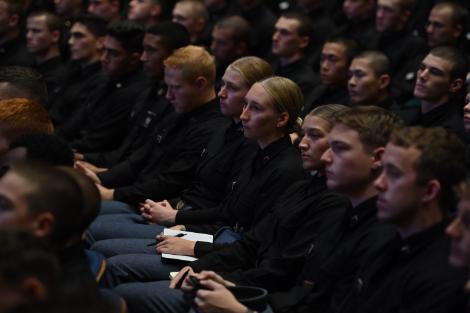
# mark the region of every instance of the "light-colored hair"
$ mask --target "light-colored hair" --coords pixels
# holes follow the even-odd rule
[[[336,121],[337,116],[341,113],[350,109],[350,108],[340,104],[328,104],[324,105],[321,105],[313,109],[307,116],[313,116],[318,117],[324,120],[328,123],[329,131],[333,127]]]
[[[252,85],[256,82],[269,77],[273,75],[272,67],[269,63],[259,57],[251,56],[240,58],[231,63],[228,67],[233,70],[240,74],[243,79],[248,87]]]
[[[386,145],[392,132],[402,125],[400,118],[395,114],[382,108],[375,106],[359,106],[340,113],[337,118],[336,124],[341,124],[357,132],[359,135],[360,140],[364,147],[372,150]]]
[[[176,50],[164,61],[165,69],[176,69],[181,71],[184,78],[190,81],[194,80],[198,77],[202,76],[207,80],[210,86],[215,86],[216,69],[213,57],[203,48],[198,46],[190,45]]]
[[[201,1],[197,0],[183,0],[177,2],[176,5],[180,4],[183,5],[190,5],[191,7],[191,14],[192,18],[197,19],[201,18],[205,21],[209,20],[209,15],[207,10],[205,6]]]
[[[274,76],[258,82],[268,94],[272,100],[275,111],[281,113],[286,112],[289,114],[289,118],[286,127],[288,133],[299,131],[301,120],[299,117],[304,101],[303,95],[298,85],[288,78],[278,76]]]
[[[453,201],[453,197],[452,190],[453,186],[462,181],[465,175],[465,147],[459,138],[453,133],[441,127],[434,128],[412,127],[407,127],[395,130],[392,134],[389,142],[394,145],[405,148],[414,148],[420,151],[420,156],[412,166],[416,172],[417,180],[418,184],[424,184],[431,179],[435,179],[439,181],[441,185],[441,193],[439,197],[439,201],[442,209],[448,209]]]

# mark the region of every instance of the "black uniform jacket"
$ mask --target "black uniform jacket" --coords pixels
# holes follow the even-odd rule
[[[241,124],[233,122],[224,129],[216,133],[203,151],[196,173],[196,177],[190,188],[183,191],[177,199],[182,201],[193,209],[200,209],[211,208],[220,204],[223,200],[230,192],[232,187],[232,183],[238,178],[242,169],[247,160],[251,159],[256,151],[257,145],[253,142],[246,139],[243,134],[243,128]]]
[[[17,66],[34,67],[34,55],[28,52],[27,48],[21,35],[4,43],[0,47],[0,66]]]
[[[141,71],[136,71],[116,80],[108,78],[103,87],[98,89],[83,112],[85,115],[80,130],[79,138],[71,142],[71,147],[81,152],[90,152],[105,151],[119,147],[128,129],[128,120],[130,113],[142,91],[146,89],[148,82]]]
[[[283,66],[280,63],[280,61],[277,61],[272,64],[274,73],[279,76],[282,76],[290,79],[298,85],[304,95],[310,94],[316,86],[315,82],[316,80],[316,76],[312,68],[305,57],[301,59],[287,65]]]
[[[350,202],[345,198],[326,189],[325,178],[315,176],[309,179],[297,182],[287,189],[275,204],[273,210],[255,227],[240,240],[222,249],[207,255],[191,264],[192,268],[197,271],[208,269],[220,272],[225,279],[240,285],[253,285],[265,288],[270,292],[282,290],[286,290],[294,284],[301,268],[301,263],[311,243],[318,243],[317,253],[329,255],[332,246],[328,243],[332,237],[331,230],[336,229],[336,224],[340,223],[341,219]]]
[[[178,196],[193,181],[195,172],[200,159],[201,152],[213,135],[225,127],[230,121],[221,115],[217,101],[215,99],[189,113],[181,114],[175,114],[177,118],[171,119],[156,131],[148,145],[142,148],[150,150],[133,159],[132,156],[106,172],[99,173],[100,180],[110,187],[116,187],[114,194],[115,200],[136,204],[149,198],[158,201]]]
[[[271,303],[276,312],[327,312],[332,306],[340,302],[354,284],[354,278],[360,268],[363,259],[368,254],[381,248],[395,238],[396,233],[395,228],[378,222],[377,217],[376,197],[372,197],[355,207],[350,207],[337,226],[335,235],[327,244],[333,245],[330,255],[325,258],[324,254],[317,254],[317,245],[313,245],[308,251],[303,269],[296,286],[287,292],[272,294]]]
[[[95,90],[103,83],[104,75],[101,69],[101,62],[98,61],[83,67],[74,62],[70,63],[67,67],[67,72],[65,78],[56,94],[50,100],[49,114],[55,126],[57,134],[68,140],[74,139],[77,135],[82,123],[83,116],[82,112],[86,107],[89,97],[93,95]]]
[[[461,105],[455,101],[451,101],[435,108],[428,112],[423,114],[420,107],[406,109],[399,113],[404,121],[405,125],[410,126],[435,127],[443,127],[448,130],[453,132],[462,138],[465,138],[465,134],[463,120],[463,111]]]
[[[360,273],[357,277],[355,286],[342,307],[342,312],[360,312],[364,313],[379,312],[387,313],[402,312],[431,312],[435,313],[454,312],[464,312],[466,304],[463,287],[466,280],[465,271],[454,268],[449,264],[448,259],[450,247],[450,239],[443,233],[448,222],[443,221],[421,232],[414,234],[407,238],[396,237],[392,243],[368,258],[363,265]]]
[[[120,146],[116,149],[107,152],[89,153],[84,154],[84,159],[93,164],[100,167],[110,168],[123,161],[135,151],[139,149],[147,143],[156,128],[163,119],[171,114],[175,114],[172,106],[165,98],[166,86],[162,83],[148,89],[137,102],[130,114],[128,124],[128,132]]]
[[[176,216],[176,224],[185,224],[190,231],[206,232],[203,225],[202,229],[197,225],[210,224],[221,222],[225,225],[230,226],[247,231],[262,220],[272,208],[283,191],[293,183],[305,177],[298,151],[291,143],[290,138],[286,136],[272,143],[264,149],[259,149],[254,157],[246,163],[239,178],[233,185],[233,190],[224,200],[222,204],[216,207],[202,210],[179,211]],[[195,249],[196,256],[212,250],[213,246],[209,243],[197,242]]]

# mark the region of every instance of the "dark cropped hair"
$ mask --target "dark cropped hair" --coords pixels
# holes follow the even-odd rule
[[[297,20],[299,24],[298,28],[298,32],[299,36],[304,37],[306,36],[310,38],[310,43],[312,43],[315,29],[312,21],[310,17],[306,14],[302,12],[291,11],[293,12],[289,12],[282,14],[282,18],[283,17],[287,19],[293,19]]]
[[[465,82],[467,74],[470,70],[470,66],[468,57],[459,49],[455,47],[449,46],[440,46],[432,49],[430,52],[431,55],[447,60],[453,64],[452,69],[450,73],[450,78],[452,82],[457,79],[461,79]]]
[[[354,59],[367,59],[367,62],[374,72],[374,74],[378,77],[382,75],[390,75],[390,62],[388,57],[383,52],[379,51],[372,50],[368,50],[360,53],[356,55]]]
[[[459,3],[454,2],[450,1],[443,1],[438,3],[432,8],[434,8],[441,9],[446,7],[450,8],[452,12],[451,15],[451,19],[453,24],[456,25],[460,25],[463,30],[463,34],[467,33],[465,31],[467,27],[467,22],[469,14],[467,9]]]
[[[250,24],[243,17],[236,15],[232,16],[226,17],[217,21],[215,25],[216,28],[224,29],[228,29],[232,30],[233,34],[233,41],[236,43],[245,42],[250,45],[252,37],[251,39],[252,34]]]
[[[358,42],[351,38],[337,36],[333,36],[333,37],[328,38],[325,43],[335,43],[344,46],[346,49],[346,53],[348,60],[349,63],[351,63],[352,59],[359,53],[360,49]]]
[[[30,13],[28,17],[36,17],[45,16],[45,22],[47,27],[49,31],[53,32],[54,31],[61,31],[63,27],[63,19],[57,15],[49,11],[43,10],[39,10],[41,11],[35,11]]]
[[[103,19],[93,15],[88,14],[84,14],[74,18],[73,23],[77,23],[81,24],[86,27],[86,29],[96,37],[102,37],[106,35],[106,29],[107,25],[105,21]]]
[[[187,30],[183,25],[169,21],[164,21],[166,22],[161,22],[151,27],[147,31],[147,33],[160,37],[160,42],[163,46],[167,53],[170,54],[175,50],[184,46],[189,45],[190,41],[189,34]]]
[[[454,134],[442,128],[407,127],[395,130],[390,139],[390,143],[401,147],[408,148],[413,147],[420,151],[420,156],[414,165],[417,176],[417,180],[419,184],[424,184],[428,181],[434,179],[438,180],[441,186],[441,190],[439,198],[439,202],[442,209],[453,209],[454,194],[453,193],[453,187],[465,179],[465,147],[459,138]]]
[[[59,247],[63,247],[72,238],[76,237],[77,225],[80,219],[80,213],[84,202],[80,187],[74,179],[64,172],[57,168],[39,163],[31,162],[19,162],[12,166],[6,175],[11,173],[20,176],[28,185],[28,190],[25,196],[30,216],[37,216],[43,213],[49,212],[54,216],[55,220],[54,226],[49,238],[50,242]]]
[[[27,98],[35,101],[46,107],[48,97],[46,84],[41,74],[32,68],[20,66],[5,66],[0,68],[0,83],[8,83],[10,87],[14,89],[14,97],[21,98]]]
[[[119,41],[125,50],[132,52],[142,52],[143,48],[144,28],[137,23],[130,21],[120,21],[111,24],[107,30],[107,35],[112,37]]]

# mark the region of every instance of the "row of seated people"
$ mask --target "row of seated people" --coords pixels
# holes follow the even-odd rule
[[[180,238],[158,237],[157,251],[198,255],[202,264],[216,258],[211,269],[218,269],[240,253],[226,252],[247,240],[254,243],[256,257],[242,257],[248,265],[236,260],[237,270],[254,271],[255,279],[244,273],[227,281],[263,286],[271,292],[288,292],[285,296],[274,296],[289,302],[271,303],[275,310],[310,310],[318,305],[333,309],[344,296],[341,287],[352,282],[342,280],[349,275],[370,275],[364,258],[382,256],[391,262],[381,249],[395,249],[396,229],[381,226],[376,229],[375,195],[380,192],[378,207],[386,211],[396,196],[389,201],[386,188],[387,167],[381,158],[390,134],[399,123],[399,119],[391,113],[379,108],[364,108],[350,109],[332,106],[318,106],[317,111],[330,110],[330,115],[313,112],[321,117],[316,126],[308,115],[303,125],[305,134],[299,144],[305,169],[313,171],[314,187],[319,187],[318,177],[344,202],[335,202],[344,211],[326,210],[344,217],[345,223],[338,223],[338,217],[315,216],[319,234],[296,215],[291,222],[291,233],[272,239],[269,234],[277,235],[279,229],[264,230],[285,221],[282,207],[294,214],[293,205],[283,204],[307,194],[297,194],[302,188],[293,187],[280,198],[281,192],[304,176],[298,152],[292,147],[289,135],[294,130],[303,105],[302,93],[296,85],[286,78],[274,77],[268,64],[260,59],[251,57],[238,60],[228,67],[224,75],[224,87],[219,91],[221,113],[230,119],[225,119],[216,113],[214,84],[215,68],[213,61],[205,49],[189,46],[176,50],[164,63],[168,98],[176,112],[160,122],[160,128],[153,134],[151,147],[140,165],[129,158],[117,166],[121,174],[114,177],[131,181],[114,189],[104,188],[103,180],[114,168],[96,173],[84,163],[77,163],[77,167],[87,173],[97,184],[103,199],[115,199],[130,203],[103,203],[101,215],[89,230],[88,243],[108,256],[117,255],[108,260],[110,266],[103,283],[112,287],[127,300],[130,310],[138,312],[144,310],[168,312],[170,306],[178,311],[188,309],[180,294],[167,289],[168,281],[144,286],[134,281],[162,280],[175,268],[163,265],[156,259],[155,252],[143,243],[125,242],[121,236],[139,239],[156,236],[162,229],[158,224],[146,227],[147,234],[128,235],[138,226],[148,221],[165,225],[185,224],[183,228],[193,230],[208,223],[203,229],[214,232],[214,223],[231,227],[219,233],[223,241],[210,245],[189,242]],[[449,48],[436,48],[423,60],[415,95],[423,94],[422,109],[433,105],[433,92],[440,91],[440,101],[452,98],[452,92],[462,90],[466,72],[467,66],[456,50]],[[420,141],[456,145],[449,147],[429,148],[424,155],[437,151],[448,151],[445,161],[462,160],[455,174],[446,173],[444,177],[458,180],[463,174],[464,149],[456,137],[443,130],[427,130],[416,128],[396,132],[398,137],[416,133],[410,140],[415,149],[425,149],[413,143]],[[403,291],[408,287],[415,301],[392,298],[389,304],[392,311],[407,305],[429,305],[428,301],[420,302],[414,291],[422,290],[410,284],[396,289]],[[228,152],[224,149],[242,134],[255,142],[243,142]],[[457,291],[446,294],[441,299],[453,304],[462,304]],[[398,227],[400,240],[419,232]],[[304,241],[294,240],[297,230],[305,225]],[[331,240],[319,239],[320,247],[327,246],[316,254],[316,236],[322,235]],[[319,210],[327,204],[316,201],[307,203],[304,210],[319,204]],[[339,228],[320,231],[322,223],[331,223]],[[241,238],[238,242],[221,249],[227,241],[227,234],[231,240]],[[300,244],[292,253],[282,253],[291,244]],[[299,261],[304,264],[305,274],[292,264]],[[404,138],[392,140],[393,145],[406,145]],[[372,225],[359,223],[366,217],[372,218]],[[442,180],[441,184],[450,190],[453,183]],[[240,145],[253,145],[250,151],[239,149]],[[324,138],[322,148],[313,144],[320,138]],[[183,198],[185,193],[192,193],[194,201]],[[137,208],[145,200],[140,218]],[[348,299],[359,301],[358,295],[348,295]],[[214,189],[219,191],[219,199],[214,199]],[[219,253],[229,253],[222,262]],[[414,190],[406,199],[420,194]],[[208,202],[198,206],[197,200],[212,201]],[[455,290],[459,291],[462,282],[457,282]],[[107,238],[121,238],[116,241],[101,240]],[[453,209],[446,197],[445,206]],[[325,262],[335,269],[323,268]],[[439,160],[439,169],[447,162]],[[430,266],[442,269],[441,263]],[[381,290],[388,293],[389,284]],[[137,257],[128,253],[144,253]],[[268,218],[281,219],[272,223]],[[176,211],[171,206],[184,208]],[[238,167],[238,173],[230,172]],[[443,220],[441,216],[432,222]],[[303,260],[308,249],[310,254]]]
[[[217,68],[217,89],[219,89],[225,68],[237,58],[252,54],[268,59],[276,75],[288,77],[300,86],[306,98],[306,105],[311,106],[320,95],[327,98],[320,101],[348,104],[347,90],[348,67],[358,46],[363,50],[378,50],[386,54],[390,61],[391,94],[396,103],[402,104],[411,98],[415,74],[424,55],[436,46],[447,45],[455,46],[468,54],[468,14],[465,3],[403,0],[397,1],[386,0],[377,2],[372,0],[346,1],[341,4],[326,4],[321,1],[300,1],[296,4],[292,3],[278,18],[259,1],[238,1],[230,4],[226,1],[179,1],[174,6],[166,1],[131,1],[127,17],[141,31],[160,24],[171,15],[173,21],[182,24],[188,33],[190,43],[207,47],[215,57]],[[80,119],[72,117],[75,109],[92,106],[96,102],[107,102],[101,99],[104,88],[106,93],[118,93],[118,89],[102,86],[108,84],[131,88],[129,81],[142,79],[137,54],[142,52],[137,28],[128,38],[122,36],[118,43],[104,41],[107,25],[120,22],[119,0],[90,1],[87,11],[101,20],[93,25],[80,19],[81,1],[71,4],[71,0],[63,0],[56,4],[55,11],[32,11],[26,17],[22,32],[21,12],[30,12],[13,2],[3,1],[0,7],[12,22],[0,36],[3,43],[0,65],[18,65],[35,66],[46,79],[49,96],[47,106],[53,108],[54,121],[58,124],[64,123],[64,119],[72,119],[65,127],[67,136],[74,137]],[[321,52],[325,42],[331,36],[349,38],[357,44],[350,43],[348,58],[341,58],[336,62],[337,70],[325,62],[325,54]],[[118,50],[129,67],[118,72],[114,68],[109,50]],[[162,75],[153,77],[151,84],[159,86],[162,82]],[[100,59],[104,70],[109,77],[95,77],[101,72]],[[335,15],[329,6],[334,7],[340,13]],[[64,27],[61,17],[68,21]],[[338,94],[335,98],[330,93]],[[113,31],[115,37],[120,35]]]
[[[459,225],[464,217],[463,213],[449,226],[449,215],[454,209],[452,186],[464,177],[464,146],[455,134],[440,128],[402,127],[399,117],[378,107],[347,108],[339,105],[319,106],[308,115],[302,125],[303,134],[299,144],[301,155],[292,147],[288,136],[300,111],[302,100],[300,89],[288,79],[273,77],[249,84],[243,73],[263,72],[261,59],[240,59],[227,70],[225,78],[244,90],[246,104],[236,97],[221,107],[241,110],[244,137],[254,139],[258,147],[252,156],[244,155],[246,169],[240,173],[235,187],[230,178],[220,182],[232,187],[220,207],[204,218],[205,208],[183,208],[175,212],[166,201],[158,203],[148,200],[142,205],[140,218],[137,210],[121,203],[103,208],[88,237],[102,231],[99,221],[107,220],[128,239],[106,240],[95,243],[92,248],[111,256],[103,283],[126,299],[130,312],[187,312],[190,307],[179,290],[171,289],[183,275],[207,269],[217,270],[221,276],[211,272],[203,272],[197,276],[205,290],[198,291],[193,303],[201,312],[212,312],[222,306],[224,312],[251,312],[248,308],[234,299],[224,286],[236,284],[264,287],[272,294],[266,312],[310,312],[314,310],[341,312],[412,311],[463,312],[466,304],[463,292],[465,269],[454,269],[448,263],[449,240],[444,235],[444,228],[460,244]],[[74,180],[62,172],[48,167],[14,164],[0,180],[0,191],[16,218],[10,226],[25,229],[32,229],[21,218],[21,202],[33,207],[37,203],[70,210],[70,203],[84,207],[84,200],[97,199],[97,195],[69,194],[63,189]],[[200,259],[183,268],[173,282],[164,281],[170,271],[180,270],[179,266],[162,264],[154,251],[191,254],[183,238],[158,236],[156,247],[147,245],[162,228],[154,223],[174,225],[179,214],[198,224],[217,219],[226,225],[232,225],[231,235],[237,235],[236,242],[227,243],[227,231],[219,232],[209,254],[199,253]],[[213,143],[221,144],[221,138],[215,135],[208,146],[207,157],[202,155],[201,169],[215,163],[231,168],[226,159],[238,153],[227,154],[224,148],[214,149]],[[49,214],[33,213],[34,234],[57,238],[46,231],[60,225]],[[461,267],[466,265],[460,246],[454,245],[451,257],[452,263]],[[73,230],[77,217],[69,211],[64,215],[57,214],[71,223],[65,230]],[[146,227],[146,233],[130,235],[138,224]],[[300,175],[299,162],[309,175]],[[195,252],[199,243],[190,243],[189,248]],[[261,206],[275,198],[267,209]],[[183,290],[191,290],[191,285],[183,284]],[[39,195],[51,195],[46,202]],[[265,175],[271,179],[259,184]],[[252,211],[237,212],[250,206]],[[80,273],[75,267],[71,272],[76,275]],[[212,194],[201,192],[199,198]],[[60,240],[66,240],[67,236],[60,234]],[[229,94],[241,92],[235,88]]]
[[[289,235],[269,238],[269,233],[276,234],[280,229],[266,229],[263,222],[272,227],[277,224],[264,218],[282,219],[284,212],[275,208],[280,205],[293,214],[292,204],[281,205],[299,196],[295,187],[280,199],[281,192],[304,176],[298,154],[286,136],[296,130],[298,115],[307,116],[304,125],[307,136],[310,130],[308,113],[313,107],[340,100],[304,100],[298,88],[288,80],[280,78],[265,79],[273,75],[269,65],[258,59],[242,59],[223,69],[222,84],[219,93],[221,117],[215,98],[216,67],[206,51],[192,46],[172,51],[187,44],[185,39],[165,49],[166,56],[161,58],[159,46],[173,44],[164,34],[187,36],[180,26],[161,23],[144,34],[128,24],[116,24],[110,28],[104,42],[103,67],[108,76],[100,82],[84,74],[89,87],[74,96],[58,96],[61,101],[85,97],[79,103],[87,103],[85,110],[66,117],[82,119],[86,125],[80,125],[77,137],[67,139],[78,152],[75,158],[85,160],[76,165],[96,182],[103,200],[120,200],[120,202],[103,202],[102,214],[91,228],[87,238],[88,244],[110,257],[104,285],[112,287],[126,299],[131,311],[184,311],[188,309],[179,292],[167,289],[168,281],[143,285],[136,282],[167,279],[169,271],[177,268],[160,264],[154,250],[141,241],[126,241],[121,238],[152,240],[163,229],[158,225],[144,225],[149,222],[166,226],[215,233],[223,240],[212,245],[188,242],[180,238],[159,237],[158,252],[174,252],[200,256],[202,265],[192,264],[195,270],[205,269],[204,254],[217,259],[207,267],[223,273],[234,270],[218,266],[235,261],[237,271],[255,269],[271,271],[262,279],[232,277],[228,272],[223,283],[251,284],[267,288],[274,296],[270,306],[276,311],[310,311],[316,307],[328,310],[356,309],[350,302],[340,305],[343,275],[336,277],[339,272],[357,276],[358,294],[346,296],[357,305],[357,310],[377,310],[384,297],[376,290],[388,291],[393,282],[361,292],[363,282],[372,283],[371,272],[364,264],[373,263],[377,254],[388,262],[394,261],[373,248],[397,251],[387,240],[396,235],[395,230],[377,229],[384,242],[373,242],[369,251],[355,259],[356,235],[373,236],[368,230],[360,229],[345,246],[336,245],[349,235],[349,231],[334,223],[340,230],[318,231],[323,236],[331,236],[325,251],[315,252],[316,242],[312,242],[317,233],[303,224],[289,225],[294,229],[305,226],[305,239],[291,254],[278,251],[296,243]],[[465,138],[462,113],[464,85],[468,64],[457,49],[440,46],[421,58],[414,91],[417,101],[395,109],[393,105],[382,105],[399,113],[408,125],[443,126]],[[390,75],[386,57],[374,51],[355,55],[355,43],[349,39],[333,38],[322,46],[323,79],[327,81],[330,68],[338,62],[336,54],[343,55],[340,79],[350,76],[348,98],[371,97],[364,101],[356,100],[358,104],[379,104],[389,96]],[[353,181],[354,193],[335,186],[334,158],[325,153],[325,147],[317,153],[317,166],[303,166],[308,170],[318,171],[319,178],[326,163],[326,183],[331,190],[339,193],[355,207],[360,207],[355,188],[365,181]],[[143,94],[142,82],[123,92],[124,88],[136,81],[135,77],[124,80],[122,63],[134,69],[140,58],[137,47],[143,38],[143,58],[147,76],[158,75],[164,89],[155,88],[155,81],[143,100],[134,101]],[[221,260],[217,252],[228,233],[231,240],[240,238],[260,246],[255,257],[248,255],[237,260],[231,252]],[[22,69],[12,68],[3,81],[3,94],[25,97],[25,86],[11,88]],[[333,155],[345,149],[345,134],[340,134],[341,141],[328,134],[337,122],[336,112],[324,131]],[[445,293],[440,290],[436,301],[461,304],[458,291],[463,282],[458,282]],[[380,182],[371,187],[371,181],[379,175],[383,163],[375,161],[367,178],[369,188],[384,193],[388,190]],[[414,295],[410,305],[448,306],[418,300],[420,295],[414,294],[418,287],[409,285],[395,289]],[[310,148],[315,149],[303,134],[299,144],[304,163],[310,159]],[[373,119],[364,121],[369,132],[391,131],[383,120],[374,128]],[[339,122],[358,132],[360,140],[364,139],[354,120],[351,124],[340,118],[354,113],[339,113]],[[409,304],[405,299],[389,298],[391,312]],[[439,133],[428,137],[418,131],[412,143],[423,137],[438,142]],[[460,148],[449,148],[453,153],[444,160],[464,155]],[[372,75],[371,85],[366,79],[361,88],[362,71]],[[296,20],[296,15],[285,14],[278,22]],[[311,263],[303,261],[307,250],[315,254]],[[291,261],[304,263],[304,271],[313,273],[299,274],[300,265],[292,265]],[[330,216],[316,216],[318,223],[329,223]],[[71,34],[70,46],[84,36]],[[447,268],[447,254],[443,254],[445,262],[431,267]],[[123,61],[118,51],[122,48],[130,58]],[[316,200],[305,207],[324,207]],[[365,109],[364,115],[374,117],[374,110]],[[216,232],[222,225],[229,226],[229,231]],[[325,260],[335,270],[322,269]],[[303,90],[301,83],[297,82],[307,99],[313,96]],[[359,217],[353,214],[350,224],[355,225]],[[293,223],[307,222],[295,215]],[[372,292],[378,302],[366,303],[371,297]],[[406,231],[399,231],[400,238],[408,238]],[[369,142],[351,143],[356,148]],[[382,149],[389,139],[380,139]],[[454,182],[440,181],[448,188]],[[384,265],[376,263],[380,275]],[[164,26],[173,28],[169,30],[154,30]],[[346,203],[344,214],[351,214]],[[58,132],[62,132],[62,125],[56,124]],[[382,199],[384,211],[388,200]],[[116,242],[102,239],[119,238]],[[456,180],[459,175],[447,174]],[[333,88],[332,95],[341,94]],[[85,25],[86,32],[94,27]],[[111,79],[113,74],[123,79]],[[355,169],[349,162],[345,167]],[[271,216],[278,211],[281,217]],[[426,290],[426,298],[433,292]],[[328,114],[322,120],[329,122]]]

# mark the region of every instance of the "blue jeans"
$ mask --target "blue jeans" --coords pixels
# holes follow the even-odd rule
[[[168,280],[170,272],[179,271],[182,265],[178,263],[164,263],[161,261],[161,257],[154,252],[154,254],[128,254],[115,256],[108,259],[105,273],[101,281],[102,286],[107,287],[114,287],[123,284],[133,282],[150,282],[155,281]]]
[[[181,290],[169,288],[169,281],[158,281],[160,282],[140,283],[131,283],[119,285],[114,291],[123,297],[127,302],[129,313],[180,313],[195,312],[194,310],[190,309],[190,305],[183,297],[183,293]],[[269,307],[261,313],[273,313]]]

